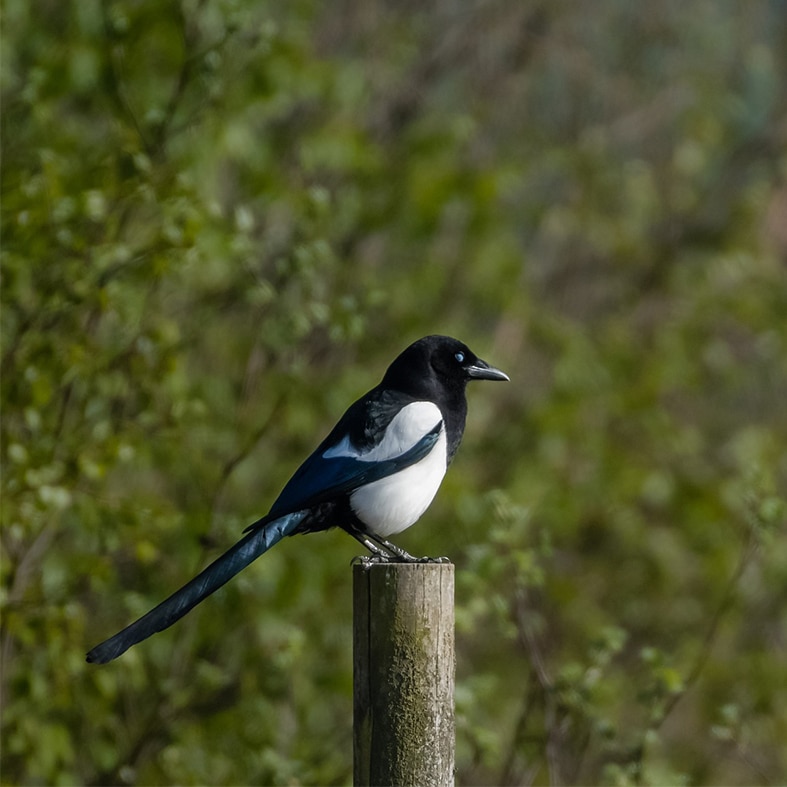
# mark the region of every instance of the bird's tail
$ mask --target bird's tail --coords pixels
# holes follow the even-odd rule
[[[129,648],[155,633],[165,629],[174,623],[284,537],[293,533],[309,512],[300,511],[266,522],[264,518],[254,525],[254,529],[218,558],[193,579],[142,617],[88,652],[87,661],[91,663],[106,663],[116,658]]]

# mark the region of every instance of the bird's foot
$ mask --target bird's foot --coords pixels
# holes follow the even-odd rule
[[[358,556],[354,557],[351,561],[351,565],[360,565],[366,567],[370,567],[374,565],[394,563],[433,564],[451,564],[450,558],[443,556],[437,557],[423,556],[419,558],[412,556],[407,553],[404,555],[385,555],[377,553],[372,555]]]
[[[446,557],[434,557],[424,556],[419,558],[412,555],[400,547],[381,537],[366,533],[353,526],[346,526],[347,532],[355,538],[372,553],[371,555],[355,557],[351,562],[352,565],[362,565],[368,567],[375,564],[392,563],[431,563],[446,564],[452,562]]]
[[[427,556],[423,556],[419,558],[414,558],[407,562],[411,562],[423,564],[447,564],[451,563],[450,557],[442,556],[435,557]]]
[[[391,556],[387,556],[380,554],[374,554],[372,555],[367,555],[355,556],[350,560],[351,565],[360,565],[367,568],[372,565],[392,562],[396,559]]]

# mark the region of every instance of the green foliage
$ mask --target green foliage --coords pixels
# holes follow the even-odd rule
[[[432,509],[402,543],[409,551],[448,554],[457,562],[458,783],[776,784],[787,774],[784,671],[787,595],[787,322],[785,18],[778,3],[491,3],[400,7],[395,4],[242,3],[231,0],[37,2],[5,0],[2,54],[2,779],[4,784],[337,784],[351,774],[351,540],[334,532],[283,543],[174,628],[102,668],[84,664],[84,651],[178,587],[265,509],[299,462],[352,399],[376,382],[387,361],[410,340],[429,332],[455,333],[512,376],[512,385],[471,390],[467,439]]]

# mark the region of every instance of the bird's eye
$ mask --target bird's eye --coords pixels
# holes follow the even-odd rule
[[[459,363],[463,363],[465,359],[465,356],[463,352],[459,351],[455,354],[455,358]]]

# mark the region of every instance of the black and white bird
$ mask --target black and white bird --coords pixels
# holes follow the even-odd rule
[[[123,630],[87,653],[87,662],[106,663],[156,632],[170,626],[285,536],[340,527],[361,542],[378,560],[407,561],[418,560],[387,540],[414,524],[430,505],[462,439],[467,412],[466,385],[471,380],[509,380],[507,375],[478,358],[464,343],[446,336],[430,335],[411,344],[392,362],[379,385],[351,405],[327,437],[303,463],[284,488],[266,515],[245,529],[246,535],[182,588]]]

